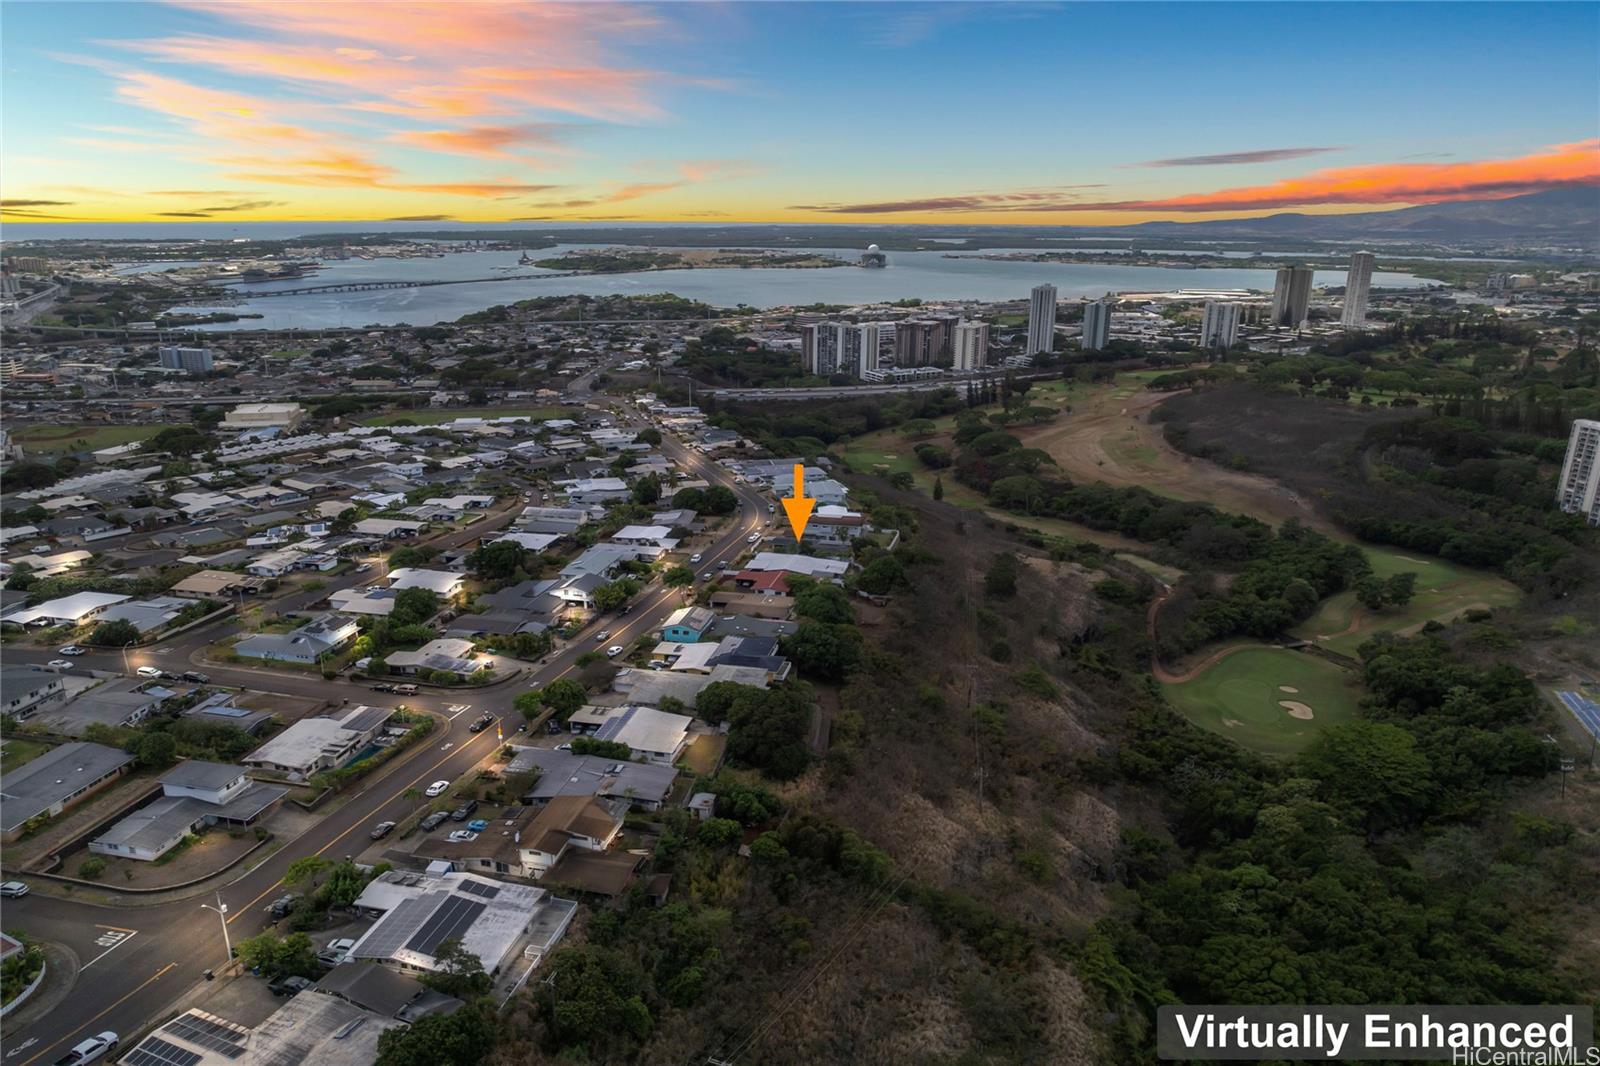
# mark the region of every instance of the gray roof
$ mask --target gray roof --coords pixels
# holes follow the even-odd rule
[[[66,799],[133,761],[133,756],[114,748],[94,743],[75,742],[62,745],[34,759],[6,775],[0,789],[0,827],[9,832]]]
[[[660,803],[670,792],[677,773],[673,767],[631,762],[620,762],[616,759],[541,748],[519,749],[506,772],[523,773],[537,767],[542,773],[524,798],[541,803],[557,796],[599,796],[603,798],[627,798]]]
[[[378,1040],[383,1031],[404,1024],[396,1020],[379,1016],[334,996],[304,993],[290,998],[253,1031],[244,1065],[249,1066],[301,1066],[305,1063],[314,1063],[318,1066],[369,1066],[376,1061]]]
[[[357,961],[337,966],[318,981],[316,990],[333,995],[379,1015],[409,1021],[434,1013],[453,1013],[464,1005],[461,1000],[435,992],[411,977],[370,961]]]
[[[223,818],[233,821],[249,821],[287,794],[288,788],[253,783],[226,804],[215,804],[195,798],[164,796],[125,816],[96,838],[94,842],[153,850],[185,832],[205,817]]]
[[[7,700],[20,695],[33,693],[60,683],[60,675],[47,671],[26,667],[7,667],[0,669],[0,693]]]
[[[197,760],[188,760],[174,767],[159,778],[160,784],[201,789],[221,789],[233,783],[246,772],[242,767]]]

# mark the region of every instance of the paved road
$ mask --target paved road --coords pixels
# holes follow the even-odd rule
[[[5,926],[68,944],[86,965],[64,1009],[6,1036],[5,1066],[50,1062],[87,1035],[109,1029],[129,1038],[166,1012],[210,968],[219,969],[227,959],[219,918],[200,904],[218,902],[214,896],[145,906],[132,897],[105,905],[48,894],[37,887],[33,894],[5,905]],[[338,859],[361,852],[367,830],[381,820],[402,820],[420,801],[405,798],[406,790],[469,773],[497,742],[495,730],[469,734],[468,724],[484,710],[514,729],[513,698],[528,686],[519,683],[486,690],[449,691],[407,700],[408,704],[440,711],[453,701],[472,703],[472,711],[457,717],[413,751],[385,767],[318,824],[220,888],[220,899],[229,908],[228,927],[234,941],[267,927],[266,904],[281,891],[281,878],[290,863],[309,854]],[[746,537],[765,528],[766,503],[748,486],[732,484],[719,467],[669,439],[663,446],[669,456],[736,490],[741,511],[706,552],[702,566],[733,560],[747,549]],[[325,699],[357,699],[370,693],[365,685],[281,672],[205,667],[215,682]],[[657,585],[640,594],[628,616],[597,621],[612,631],[611,641],[626,645],[655,627],[682,602],[680,593]],[[576,658],[595,647],[586,633],[556,654],[530,678],[529,684],[544,685],[577,669]],[[107,670],[120,666],[120,655],[83,656],[78,662]],[[38,661],[54,653],[8,649],[8,661]],[[162,663],[174,657],[144,649],[130,654]]]

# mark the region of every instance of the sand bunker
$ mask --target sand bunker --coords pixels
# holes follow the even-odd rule
[[[1314,718],[1314,712],[1310,706],[1300,702],[1284,700],[1286,701],[1279,701],[1279,705],[1287,710],[1291,717],[1303,720],[1310,720]]]
[[[1293,686],[1283,685],[1278,686],[1280,692],[1291,694],[1298,694],[1299,690]]]
[[[1238,720],[1225,717],[1221,719],[1222,724],[1226,727],[1232,728],[1242,726],[1242,722]]]

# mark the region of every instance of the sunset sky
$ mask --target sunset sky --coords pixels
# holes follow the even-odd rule
[[[1096,224],[1241,216],[1285,210],[1340,211],[1503,196],[1600,181],[1600,4],[1562,4],[696,4],[296,3],[287,1],[4,4],[2,210],[5,221],[359,220],[422,219]]]

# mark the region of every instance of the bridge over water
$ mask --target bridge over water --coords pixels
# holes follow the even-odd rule
[[[253,291],[229,290],[230,296],[251,300],[263,298],[292,296],[323,293],[341,293],[479,283],[542,280],[586,275],[593,272],[568,271],[529,275],[501,275],[475,278],[400,280],[340,283],[284,289]]]

